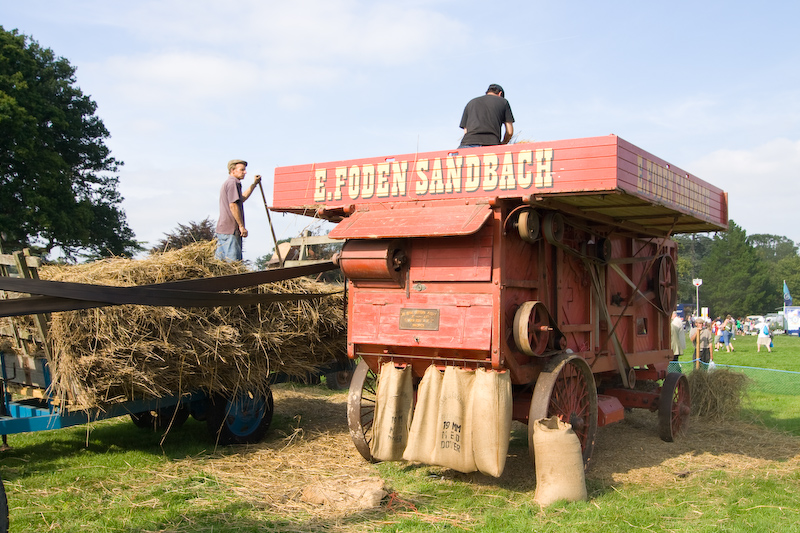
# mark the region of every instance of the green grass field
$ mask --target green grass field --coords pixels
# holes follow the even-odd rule
[[[774,346],[770,354],[764,347],[757,353],[755,336],[739,336],[732,342],[735,351],[729,353],[722,348],[714,352],[713,359],[717,366],[746,374],[751,380],[745,399],[743,417],[760,422],[767,426],[800,436],[800,337],[780,335],[774,337]],[[688,361],[691,356],[685,355],[680,359],[684,371],[691,370],[692,366]]]
[[[347,393],[334,393],[322,387],[276,386],[276,417],[263,444],[213,450],[203,424],[190,419],[182,428],[169,434],[162,444],[160,435],[138,429],[126,418],[62,430],[10,436],[11,450],[0,453],[0,468],[8,496],[13,532],[224,532],[477,531],[495,533],[515,531],[564,532],[668,531],[695,532],[800,532],[800,409],[797,373],[800,369],[800,338],[776,337],[774,354],[755,353],[755,337],[737,337],[735,353],[715,352],[715,363],[746,372],[753,378],[742,422],[724,423],[693,419],[690,434],[680,443],[662,443],[656,435],[652,413],[600,429],[593,464],[586,477],[590,501],[558,504],[543,510],[532,501],[535,488],[524,427],[513,434],[506,471],[501,479],[455,473],[442,468],[401,463],[366,464],[357,455],[348,436],[344,412]],[[303,484],[330,476],[343,480],[365,473],[382,478],[390,495],[380,509],[363,512],[331,511],[298,501]],[[334,416],[319,407],[332,405]],[[767,367],[788,372],[767,372]]]

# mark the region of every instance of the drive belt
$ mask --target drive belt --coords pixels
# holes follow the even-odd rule
[[[338,268],[331,261],[314,264],[225,276],[178,281],[129,287],[123,287],[21,278],[0,277],[0,289],[36,295],[0,301],[0,316],[15,316],[127,304],[157,306],[190,307],[208,307],[245,305],[283,301],[302,300],[324,297],[339,292],[306,294],[290,293],[265,293],[261,294],[245,293],[223,293],[218,291],[240,289],[320,273]]]

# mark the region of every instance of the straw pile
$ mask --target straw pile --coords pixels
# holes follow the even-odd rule
[[[345,357],[345,330],[342,293],[318,299],[233,307],[197,308],[150,307],[129,305],[56,313],[51,316],[49,337],[53,347],[52,375],[54,395],[78,408],[89,409],[128,399],[151,398],[197,390],[226,394],[241,388],[253,391],[264,390],[269,372],[278,371],[295,376],[305,376],[327,362]],[[215,242],[204,242],[137,261],[115,258],[84,265],[43,268],[40,274],[43,279],[122,286],[130,286],[246,272],[245,266],[214,260]],[[305,279],[295,279],[265,285],[239,292],[294,293],[326,293],[335,291],[335,287]]]
[[[719,369],[712,371],[695,371],[688,374],[693,415],[703,416],[713,419],[734,419],[739,415],[741,404],[750,380],[745,374],[724,369]]]

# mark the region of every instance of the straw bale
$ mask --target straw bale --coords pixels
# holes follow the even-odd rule
[[[739,415],[742,401],[750,380],[745,374],[724,369],[719,369],[712,371],[695,371],[688,374],[692,407],[692,414],[713,419],[733,419]]]
[[[155,307],[128,305],[55,313],[51,317],[49,335],[54,354],[51,369],[54,395],[82,409],[102,407],[108,403],[132,399],[160,397],[197,390],[227,394],[241,387],[251,390],[264,390],[269,372],[278,371],[295,376],[306,376],[328,361],[345,357],[345,330],[342,293],[317,299],[232,307],[198,308]],[[121,286],[131,286],[241,273],[248,270],[240,263],[227,263],[214,259],[215,242],[203,242],[177,250],[155,254],[140,260],[115,258],[74,266],[57,266],[42,268],[42,279]],[[268,284],[236,292],[284,293],[331,293],[336,287],[302,278]]]

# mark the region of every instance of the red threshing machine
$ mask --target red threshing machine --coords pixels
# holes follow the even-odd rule
[[[347,278],[348,355],[360,360],[349,395],[348,418],[355,446],[369,460],[375,376],[386,361],[411,368],[417,384],[429,365],[492,369],[511,373],[513,419],[526,422],[553,415],[571,423],[580,440],[585,463],[590,459],[597,427],[623,419],[626,407],[658,411],[660,438],[670,441],[685,429],[690,410],[689,386],[683,374],[670,372],[670,316],[676,305],[676,247],[671,234],[725,230],[728,224],[727,195],[723,191],[611,134],[610,136],[412,154],[276,168],[274,183],[274,210],[320,217],[338,223],[329,237],[346,240],[338,262]]]

